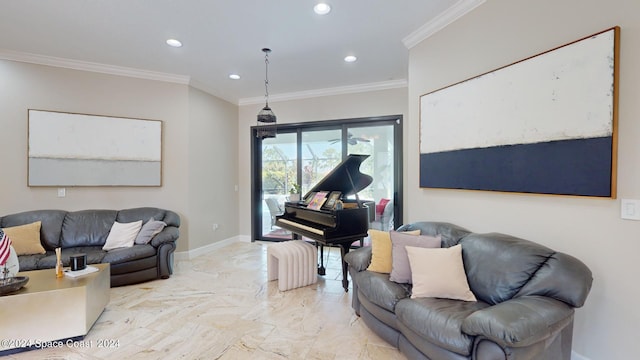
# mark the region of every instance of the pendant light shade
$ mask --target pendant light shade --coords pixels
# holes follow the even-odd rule
[[[272,49],[266,48],[261,49],[265,54],[265,105],[259,112],[257,116],[257,127],[256,136],[261,139],[268,138],[272,138],[276,136],[276,115],[269,106],[268,101],[268,83],[269,85],[268,76],[268,65],[269,63],[268,56]]]

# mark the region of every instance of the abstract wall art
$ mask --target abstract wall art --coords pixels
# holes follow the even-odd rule
[[[161,186],[162,140],[162,122],[157,120],[147,120],[71,113],[35,110],[28,110],[28,186]]]
[[[545,194],[589,196],[616,198],[617,98],[619,28],[615,27],[469,79],[420,96],[420,186],[426,188],[445,188]]]

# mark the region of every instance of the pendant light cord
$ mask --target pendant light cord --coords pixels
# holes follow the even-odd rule
[[[262,50],[265,54],[265,104],[267,108],[268,106],[268,101],[269,97],[268,86],[269,83],[268,78],[268,67],[269,61],[268,56],[271,51],[270,49],[266,48],[262,49]]]

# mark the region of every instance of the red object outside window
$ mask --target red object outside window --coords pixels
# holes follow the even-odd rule
[[[391,199],[388,199],[382,198],[376,206],[376,213],[380,215],[382,215],[383,212],[387,204],[390,200]]]

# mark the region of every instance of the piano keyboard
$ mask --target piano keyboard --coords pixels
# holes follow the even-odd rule
[[[285,219],[280,218],[277,222],[281,222],[288,225],[308,231],[320,235],[324,235],[324,233],[322,230],[318,229],[308,226],[292,221]]]

